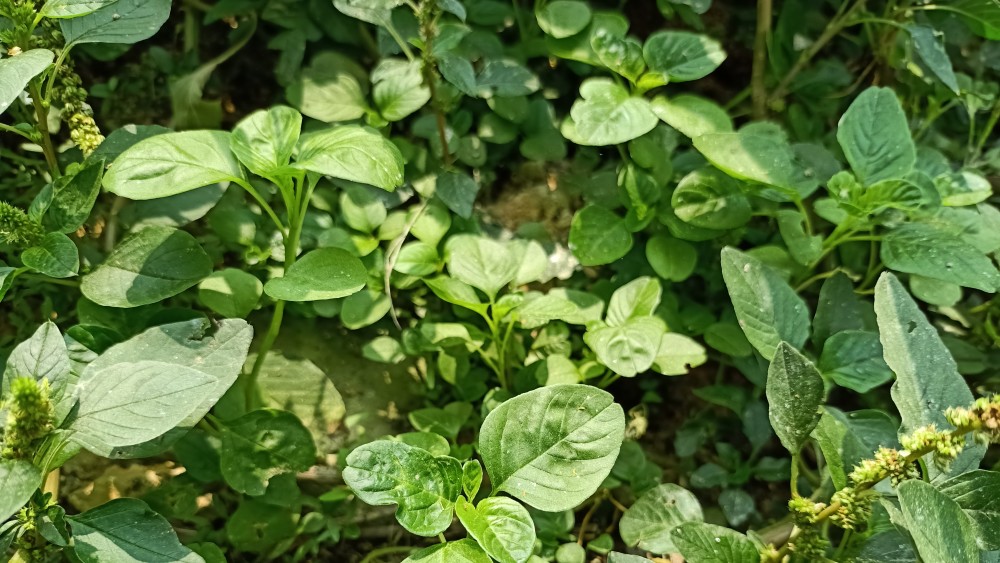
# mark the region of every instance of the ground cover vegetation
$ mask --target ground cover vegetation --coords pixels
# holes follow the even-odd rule
[[[1000,431],[1000,197],[1000,2],[994,0],[137,0],[0,0],[0,503],[0,554],[12,561],[144,562],[301,561],[536,563],[687,561],[691,563],[1000,561]]]

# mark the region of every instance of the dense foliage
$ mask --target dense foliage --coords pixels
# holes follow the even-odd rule
[[[1000,196],[1000,0],[218,0],[0,0],[0,354],[0,553],[13,561],[147,562],[296,561],[568,563],[850,561],[1000,562],[1000,458],[989,446],[1000,442]]]

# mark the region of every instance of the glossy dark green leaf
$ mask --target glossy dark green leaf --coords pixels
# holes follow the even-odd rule
[[[938,489],[958,504],[971,519],[975,530],[979,548],[985,551],[993,551],[1000,550],[1000,471],[975,470],[954,477],[940,484]]]
[[[620,448],[625,428],[624,412],[608,392],[584,385],[555,385],[528,392],[504,402],[487,416],[480,430],[480,451],[495,492],[503,491],[539,510],[560,511],[576,507],[593,494],[610,472]]]
[[[914,51],[920,59],[941,83],[957,95],[959,94],[959,87],[952,63],[944,46],[943,33],[941,37],[935,34],[934,28],[926,25],[914,25],[910,24],[906,28],[910,35]]]
[[[168,19],[172,2],[168,0],[119,0],[86,15],[60,21],[60,25],[66,44],[101,43],[124,44],[133,44],[152,37]]]
[[[77,231],[89,217],[100,191],[106,162],[101,159],[96,159],[73,172],[55,180],[52,185],[43,189],[32,205],[33,211],[37,203],[43,209],[42,221],[47,230],[67,234]]]
[[[846,330],[835,334],[826,341],[819,363],[819,369],[839,386],[848,388],[860,393],[865,393],[893,379],[894,375],[883,359],[883,352],[878,333],[869,331]]]
[[[464,172],[454,171],[445,171],[438,175],[435,185],[435,195],[452,211],[462,217],[467,218],[471,217],[475,201],[480,188],[479,184],[470,176]]]

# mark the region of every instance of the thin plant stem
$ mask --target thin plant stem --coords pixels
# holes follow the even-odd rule
[[[47,163],[53,178],[57,178],[61,176],[57,155],[48,127],[47,114],[43,103],[40,89],[36,83],[32,82],[29,86],[29,92],[31,96],[37,122],[36,125],[41,136],[41,146]]]
[[[35,142],[35,138],[34,140],[29,133],[8,125],[0,123],[0,131],[6,131],[20,136],[26,139],[30,142]]]
[[[601,504],[603,499],[599,497],[595,499],[583,518],[581,522],[577,540],[578,545],[583,545],[587,527],[589,526],[590,521],[594,514]]]
[[[772,28],[773,12],[772,0],[757,0],[757,16],[751,82],[753,113],[754,119],[765,119],[767,112],[767,93],[765,80],[768,61],[768,47]]]

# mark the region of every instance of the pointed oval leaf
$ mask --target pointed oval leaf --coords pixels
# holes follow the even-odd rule
[[[432,546],[418,551],[403,561],[403,563],[491,563],[491,559],[473,539],[462,539]]]
[[[286,106],[276,106],[267,110],[256,111],[239,122],[233,129],[231,140],[231,150],[243,165],[254,174],[272,178],[280,175],[281,169],[288,165],[293,154],[300,135],[302,116],[298,111]]]
[[[396,516],[401,525],[414,534],[429,537],[445,531],[452,522],[454,505],[462,490],[462,467],[458,461],[450,457],[436,457],[426,450],[398,442],[380,440],[358,447],[347,456],[347,466],[343,474],[345,481],[362,501],[374,505],[398,505]]]
[[[459,235],[448,240],[446,244],[446,259],[450,275],[458,280],[483,291],[491,298],[495,298],[499,291],[513,281],[518,272],[519,264],[505,244],[488,238],[471,235]]]
[[[975,470],[954,477],[939,485],[939,490],[957,503],[971,519],[976,532],[978,546],[985,551],[1000,551],[1000,471]]]
[[[133,44],[152,37],[168,19],[172,4],[170,0],[118,0],[89,14],[79,17],[61,20],[60,25],[66,44],[102,43],[121,44]]]
[[[359,259],[347,251],[337,248],[319,248],[304,255],[288,269],[283,277],[270,279],[264,286],[264,291],[273,298],[289,301],[313,301],[345,297],[361,290],[367,282],[367,270]]]
[[[30,499],[35,492],[42,484],[42,475],[40,470],[28,461],[0,459],[0,491],[4,491],[0,498],[0,522],[4,522],[19,511]]]
[[[501,563],[525,563],[532,554],[536,537],[534,525],[530,515],[523,505],[512,499],[505,497],[494,497],[486,498],[477,505],[473,505],[463,497],[459,497],[456,507],[456,512],[463,525],[469,533],[492,558]]]
[[[656,553],[667,553],[676,551],[671,533],[674,528],[684,522],[701,522],[703,518],[702,508],[694,494],[677,485],[668,483],[660,485],[644,493],[622,516],[620,523],[620,531],[622,538],[627,545]]]
[[[819,410],[824,398],[824,383],[821,373],[807,358],[786,342],[782,341],[777,347],[767,375],[766,394],[769,406],[768,412],[771,423],[783,446],[793,454],[797,454],[819,421],[821,414]]]
[[[897,489],[900,503],[900,509],[922,560],[955,563],[980,563],[980,553],[977,546],[972,522],[956,502],[930,484],[916,479],[902,482]]]
[[[73,241],[63,234],[57,232],[46,235],[38,245],[27,249],[23,252],[21,257],[24,265],[43,275],[55,278],[66,278],[75,276],[79,269],[79,252]]]
[[[746,536],[733,530],[720,526],[699,522],[686,522],[674,528],[671,535],[675,546],[680,553],[689,563],[759,563],[760,556],[753,542]]]
[[[54,59],[54,55],[51,51],[44,49],[33,49],[14,56],[0,59],[0,115],[10,106],[26,88],[30,80],[47,69]]]
[[[222,433],[221,472],[227,483],[237,491],[253,496],[264,495],[270,479],[286,473],[307,471],[316,460],[316,448],[310,432],[292,412],[274,409],[259,409],[226,423]]]
[[[894,91],[890,88],[870,87],[858,96],[841,118],[837,132],[837,139],[858,179],[867,186],[882,180],[903,178],[912,170],[916,159],[915,146],[911,136],[906,116]]]
[[[605,326],[590,330],[584,335],[584,340],[596,354],[599,361],[621,376],[632,377],[649,369],[656,360],[662,338],[666,330],[666,324],[657,317],[644,317],[630,320],[619,326]]]
[[[120,563],[140,561],[148,563],[205,563],[202,558],[180,543],[170,523],[139,499],[119,498],[77,515],[66,518],[72,532],[73,542],[72,550],[75,558],[84,563]]]
[[[905,223],[887,233],[881,246],[881,258],[886,266],[896,271],[919,275],[940,281],[977,289],[988,292],[994,292],[1000,289],[1000,273],[991,259],[964,240],[932,225],[919,223]]]
[[[625,422],[623,410],[608,392],[585,385],[556,385],[531,391],[504,402],[486,417],[480,431],[480,451],[495,491],[503,491],[539,510],[556,512],[576,507],[594,493],[610,472],[618,455],[624,435]]]
[[[293,167],[341,179],[367,184],[391,191],[403,184],[403,173],[404,161],[398,148],[390,141],[373,129],[359,126],[341,126],[303,135],[298,144],[298,157]]]
[[[690,81],[700,79],[714,71],[727,57],[720,43],[704,35],[681,31],[662,31],[653,34],[647,39],[643,48],[643,54],[650,72],[661,76],[661,83]]]

